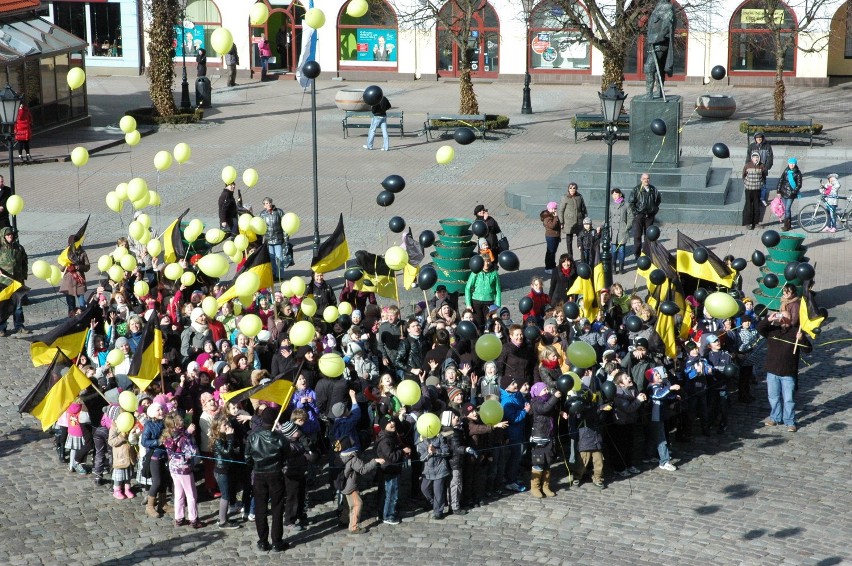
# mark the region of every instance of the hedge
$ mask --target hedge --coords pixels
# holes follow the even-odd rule
[[[814,135],[820,134],[823,129],[823,125],[819,123],[812,123],[812,126],[770,126],[766,125],[756,126],[749,126],[747,120],[740,123],[739,129],[741,133],[752,134],[758,131],[762,131],[768,134],[775,133],[810,133]]]
[[[126,111],[124,115],[129,115],[136,119],[137,124],[146,125],[183,124],[196,123],[202,121],[205,111],[201,108],[197,108],[188,113],[180,113],[167,117],[160,116],[154,107],[145,107]]]
[[[484,124],[486,130],[494,130],[508,128],[510,120],[509,117],[501,115],[490,115],[486,114],[486,120]],[[469,122],[455,121],[435,120],[430,120],[430,125],[447,129],[474,125],[478,127],[481,123],[481,121],[477,120]]]

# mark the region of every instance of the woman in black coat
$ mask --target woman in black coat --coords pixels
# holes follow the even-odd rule
[[[551,305],[557,305],[564,304],[568,299],[568,291],[573,284],[577,276],[574,264],[571,258],[568,254],[561,254],[557,267],[552,270],[551,280],[549,294],[551,298]]]

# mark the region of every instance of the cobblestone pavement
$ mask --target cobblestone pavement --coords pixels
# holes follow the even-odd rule
[[[526,494],[510,495],[464,515],[435,522],[409,508],[401,526],[375,525],[374,489],[367,494],[366,535],[356,537],[338,529],[325,489],[316,492],[312,526],[292,539],[297,545],[282,558],[308,564],[417,559],[422,563],[663,564],[838,564],[851,562],[848,539],[852,501],[847,474],[850,457],[850,336],[844,323],[850,315],[849,231],[807,237],[808,256],[817,267],[820,301],[832,313],[814,353],[806,357],[797,401],[801,429],[793,434],[760,426],[768,411],[763,382],[756,387],[760,403],[732,406],[729,433],[674,445],[675,473],[649,468],[630,480],[613,481],[602,493],[590,485],[569,490],[559,469],[558,497],[538,502]],[[108,146],[117,136],[114,128],[123,109],[146,104],[146,85],[143,78],[89,77],[94,129],[85,135],[57,134],[34,141],[34,155],[59,156],[83,142],[93,151],[89,164],[78,170],[69,163],[48,162],[15,168],[17,189],[27,202],[18,224],[31,259],[54,259],[67,237],[92,213],[86,245],[93,260],[108,250],[130,220],[129,210],[120,217],[104,207],[104,195],[119,183],[141,175],[162,194],[163,206],[150,214],[160,230],[186,207],[207,222],[214,221],[222,166],[255,167],[262,177],[258,187],[242,191],[257,210],[264,195],[301,216],[303,228],[296,240],[297,275],[310,263],[311,209],[310,99],[292,82],[248,83],[227,90],[214,83],[214,107],[201,125],[159,129],[130,151],[126,145]],[[321,233],[329,232],[342,211],[351,248],[381,252],[395,241],[384,227],[389,216],[401,215],[415,231],[437,228],[440,217],[469,216],[475,203],[484,202],[499,221],[521,259],[522,271],[504,276],[506,303],[514,306],[543,260],[542,228],[502,205],[505,185],[527,179],[546,179],[585,152],[603,153],[606,145],[595,141],[574,144],[568,116],[598,108],[594,87],[533,86],[533,115],[519,115],[521,85],[476,84],[482,111],[510,115],[510,130],[456,150],[455,162],[445,168],[435,164],[434,153],[444,142],[429,142],[415,133],[428,111],[450,111],[456,107],[457,84],[396,81],[382,85],[394,105],[406,111],[406,137],[391,136],[391,152],[365,152],[363,130],[344,141],[333,98],[341,83],[320,80],[317,93]],[[50,440],[29,415],[17,415],[17,404],[41,374],[30,363],[25,341],[0,339],[4,361],[0,374],[0,531],[0,564],[125,564],[261,560],[252,524],[228,533],[211,527],[196,531],[173,527],[170,519],[145,520],[139,501],[115,501],[106,489],[57,465]],[[831,127],[813,146],[775,145],[777,164],[797,155],[809,190],[829,172],[852,173],[847,87],[790,92],[790,116],[809,115]],[[688,113],[682,144],[685,154],[704,155],[715,140],[731,145],[731,166],[738,170],[746,153],[737,123],[697,120]],[[759,232],[704,226],[663,226],[663,239],[672,247],[677,227],[720,253],[748,257],[760,245]],[[31,279],[33,305],[27,308],[28,326],[39,332],[50,329],[65,308],[53,289]],[[154,153],[183,141],[192,146],[191,162],[157,176],[152,164]],[[390,173],[402,174],[409,185],[389,210],[379,209],[374,200],[381,180]],[[770,90],[736,88],[741,119],[771,105]],[[673,85],[687,101],[704,91],[699,87]],[[203,502],[202,518],[212,520],[215,502]],[[634,288],[632,272],[615,279]],[[750,266],[743,275],[751,282],[758,273]],[[627,153],[628,143],[618,143],[616,153]],[[408,292],[402,302],[417,300],[417,292]],[[642,87],[628,87],[628,95],[638,94]]]

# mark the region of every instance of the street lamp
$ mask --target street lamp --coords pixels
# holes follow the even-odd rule
[[[525,72],[521,114],[532,114],[530,91],[531,76],[529,71],[530,69],[530,22],[532,7],[532,1],[528,0],[524,0],[523,6],[526,28],[525,55]]]
[[[180,0],[180,6],[182,10],[181,17],[181,24],[179,28],[181,36],[179,39],[182,47],[182,71],[181,100],[180,107],[181,111],[185,113],[191,111],[191,106],[188,81],[187,77],[186,56],[187,45],[185,41],[185,31],[186,11],[189,0]]]
[[[316,105],[316,93],[315,80],[319,75],[321,71],[319,63],[314,60],[310,60],[303,64],[301,73],[310,80],[311,84],[312,152],[314,212],[314,229],[313,252],[314,258],[319,254],[320,240],[319,228],[318,177],[317,138]]]
[[[2,127],[3,138],[8,148],[9,170],[9,184],[11,195],[15,195],[14,163],[15,127],[18,109],[22,97],[14,91],[8,83],[0,93],[0,123]],[[15,235],[18,233],[16,220],[16,216],[12,215],[11,220],[12,228]]]
[[[609,288],[612,284],[611,239],[610,208],[611,195],[612,155],[613,146],[617,139],[617,122],[621,114],[627,95],[613,83],[604,91],[599,94],[605,125],[604,141],[608,146],[604,221],[602,237],[602,249],[600,258],[603,266],[604,282],[605,287]]]

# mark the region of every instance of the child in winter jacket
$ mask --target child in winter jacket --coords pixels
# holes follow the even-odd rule
[[[692,426],[696,417],[700,418],[702,428],[705,435],[709,433],[709,427],[707,405],[708,378],[712,373],[713,369],[709,362],[699,354],[699,347],[696,342],[690,341],[685,344],[684,349],[687,355],[683,371],[686,378],[686,391],[688,420],[690,424],[690,430],[686,431],[688,437],[692,435]]]
[[[741,325],[738,334],[739,349],[735,356],[740,366],[738,385],[738,400],[745,403],[752,403],[755,399],[750,391],[753,375],[753,362],[750,355],[761,338],[759,333],[754,327],[754,323],[751,318],[743,317]]]
[[[191,424],[184,429],[184,418],[175,411],[166,416],[164,429],[161,437],[161,441],[167,451],[169,471],[173,481],[175,501],[175,527],[190,525],[195,529],[202,528],[205,524],[198,519],[197,496],[193,473],[193,458],[197,455],[198,451],[192,437],[195,431],[195,425]],[[186,507],[186,513],[189,518],[188,522],[185,517],[184,503]]]
[[[593,265],[597,252],[598,243],[601,238],[601,227],[593,229],[591,218],[585,218],[583,221],[583,228],[579,233],[577,237],[577,244],[580,252],[581,260],[589,265]]]
[[[450,507],[454,515],[464,515],[468,512],[461,507],[462,497],[464,460],[466,455],[475,456],[475,451],[471,448],[466,446],[467,443],[459,414],[455,409],[449,409],[442,412],[441,419],[441,435],[445,440],[448,447],[450,456],[449,461],[451,476],[449,491]]]
[[[665,423],[668,417],[668,401],[675,399],[673,393],[681,388],[678,384],[670,385],[667,379],[665,370],[661,365],[654,368],[650,378],[649,391],[651,402],[651,419],[649,425],[649,435],[650,445],[656,448],[659,459],[659,468],[668,471],[674,471],[678,469],[670,462],[671,458],[666,437]]]
[[[350,510],[348,527],[351,534],[362,534],[367,532],[359,526],[360,519],[360,514],[363,504],[358,487],[358,477],[371,472],[378,466],[385,463],[385,460],[381,458],[376,458],[366,463],[358,457],[355,451],[341,453],[341,457],[344,463],[344,469],[342,473],[344,483],[341,491],[345,496]]]
[[[134,473],[134,466],[137,460],[137,450],[128,442],[128,433],[119,431],[113,417],[111,426],[109,430],[108,443],[112,448],[112,466],[113,496],[117,499],[134,499],[134,494],[131,488],[131,483]],[[119,411],[112,411],[117,418]]]
[[[398,525],[400,521],[397,506],[398,500],[400,475],[403,462],[411,454],[411,448],[403,446],[397,431],[397,418],[384,417],[381,421],[382,429],[378,436],[376,447],[376,455],[385,462],[380,468],[381,480],[378,485],[384,488],[382,493],[383,497],[382,514],[383,523],[391,525]]]
[[[434,520],[443,520],[443,510],[445,503],[445,489],[447,477],[452,476],[448,461],[450,450],[444,437],[439,434],[428,439],[420,437],[416,445],[418,454],[423,464],[423,470],[421,484],[421,491],[432,507]]]

